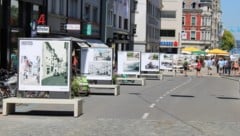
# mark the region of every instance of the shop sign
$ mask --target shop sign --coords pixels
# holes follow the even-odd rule
[[[187,33],[186,32],[182,32],[181,34],[181,38],[184,40],[188,39],[187,38]]]
[[[80,30],[80,24],[65,24],[64,27],[65,30]]]
[[[160,44],[160,46],[170,46],[170,47],[174,46],[174,47],[178,46],[178,42],[176,41],[161,41]]]
[[[50,32],[50,27],[48,26],[42,25],[38,25],[37,28],[37,33],[42,34],[49,34]]]
[[[92,25],[90,24],[84,24],[83,27],[83,34],[88,35],[92,35]]]

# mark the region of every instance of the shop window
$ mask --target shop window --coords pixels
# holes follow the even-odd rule
[[[11,6],[10,21],[10,25],[13,26],[18,26],[18,22],[19,10],[19,4],[18,0],[11,0]]]

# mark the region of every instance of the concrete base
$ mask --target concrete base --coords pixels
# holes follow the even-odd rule
[[[74,117],[79,117],[82,113],[82,102],[83,100],[79,98],[77,99],[52,99],[34,98],[21,98],[11,97],[13,98],[9,98],[3,99],[3,110],[2,114],[5,116],[6,116],[11,113],[14,113],[15,111],[15,105],[18,103],[29,104],[29,103],[46,104],[72,104],[75,106],[73,107],[74,113]]]
[[[91,84],[90,83],[89,88],[107,88],[114,89],[114,95],[116,96],[120,94],[120,89],[119,85],[107,84]]]
[[[144,86],[146,81],[145,82],[145,78],[139,78],[135,77],[137,78],[133,77],[125,77],[127,78],[123,77],[118,77],[117,76],[116,81],[117,84],[121,84],[120,80],[121,81],[126,81],[130,80],[137,81],[141,81],[141,85]]]
[[[159,74],[147,73],[141,73],[140,76],[143,77],[158,77],[155,79],[163,80],[163,74]]]

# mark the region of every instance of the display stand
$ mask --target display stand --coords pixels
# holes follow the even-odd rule
[[[73,44],[86,44],[86,42],[82,40],[74,38],[20,38],[18,44],[19,42],[19,58],[18,89],[19,93],[23,94],[22,96],[9,98],[3,100],[3,115],[7,116],[8,115],[15,112],[16,104],[54,104],[73,105],[74,117],[77,117],[82,114],[82,105],[83,101],[81,98],[77,98],[73,99],[71,95],[71,87],[72,67],[71,63],[72,59],[72,48]],[[69,97],[64,96],[66,99],[56,97],[52,98],[41,98],[34,96],[29,97],[25,96],[25,92],[44,92],[59,93],[68,94]]]

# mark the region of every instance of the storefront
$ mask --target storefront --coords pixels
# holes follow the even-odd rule
[[[178,47],[179,49],[178,42],[176,41],[161,41],[160,44],[159,49],[160,47],[160,53],[164,53],[177,54],[178,52]]]
[[[31,37],[31,31],[32,21],[37,20],[40,14],[45,13],[46,9],[46,3],[42,0],[0,0],[0,53],[0,67],[3,68],[10,68],[10,64],[11,62],[10,57],[14,50],[18,50],[18,38],[21,37]]]

